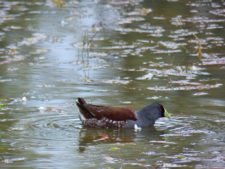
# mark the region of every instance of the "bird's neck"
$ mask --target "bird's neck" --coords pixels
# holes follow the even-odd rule
[[[158,119],[154,120],[156,119],[149,119],[143,115],[139,112],[136,114],[138,121],[137,119],[136,124],[140,127],[145,127],[152,126],[156,123],[154,122]]]

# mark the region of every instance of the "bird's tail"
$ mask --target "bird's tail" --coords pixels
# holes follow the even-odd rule
[[[78,104],[79,105],[81,105],[79,106],[86,104],[86,100],[85,102],[84,98],[77,98],[76,103],[79,108]]]
[[[81,120],[81,121],[85,121],[87,119],[92,117],[91,113],[89,112],[88,107],[86,101],[82,98],[78,98],[77,97],[76,104],[79,109],[79,116]]]

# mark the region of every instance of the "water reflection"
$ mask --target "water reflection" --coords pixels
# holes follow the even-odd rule
[[[142,130],[137,132],[136,133],[134,129],[108,129],[88,128],[84,128],[80,130],[79,139],[79,152],[81,153],[85,151],[88,147],[88,146],[92,146],[98,144],[112,144],[123,143],[121,144],[128,143],[134,143],[138,140],[154,140],[161,141],[162,139],[161,135],[165,133],[162,131],[157,131],[153,126],[152,128],[146,129],[142,129]]]

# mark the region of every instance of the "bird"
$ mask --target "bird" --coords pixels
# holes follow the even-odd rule
[[[89,127],[110,128],[114,127],[119,128],[142,128],[147,127],[154,126],[156,120],[162,117],[170,117],[170,115],[166,109],[160,104],[158,103],[154,103],[146,106],[140,110],[136,112],[129,108],[123,107],[117,107],[102,105],[96,105],[87,103],[84,98],[77,98],[76,103],[77,106],[79,110],[79,117],[83,125]]]

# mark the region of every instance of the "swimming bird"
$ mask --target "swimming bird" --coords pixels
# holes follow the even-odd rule
[[[119,128],[124,127],[122,128],[147,127],[152,126],[154,125],[156,120],[162,117],[170,117],[170,115],[162,105],[158,103],[154,103],[146,106],[139,111],[135,113],[134,111],[128,108],[124,107],[118,107],[99,105],[95,105],[87,103],[84,99],[85,98],[78,98],[77,97],[76,104],[79,109],[79,117],[82,122],[83,126],[96,127],[104,128],[117,127]]]

